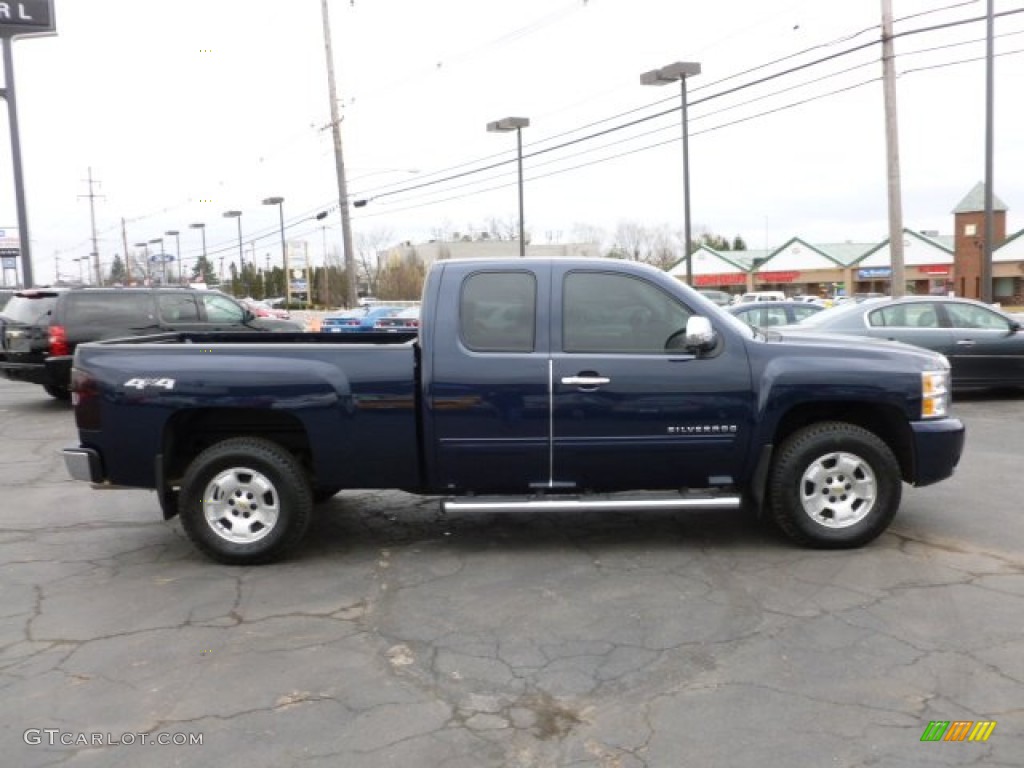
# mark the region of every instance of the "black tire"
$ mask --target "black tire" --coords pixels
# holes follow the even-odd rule
[[[68,388],[58,385],[43,385],[46,392],[52,397],[58,400],[65,401],[69,401],[71,398],[71,393]]]
[[[834,549],[859,547],[873,540],[887,528],[899,508],[902,490],[902,477],[899,463],[888,446],[871,431],[843,422],[822,422],[798,430],[782,444],[771,469],[768,503],[774,520],[790,538],[805,546]]]
[[[328,487],[315,487],[312,492],[313,504],[321,504],[326,502],[333,498],[338,493],[342,490],[340,486],[332,486]]]
[[[185,473],[180,492],[179,512],[184,529],[188,536],[203,553],[215,560],[229,565],[245,565],[271,562],[279,558],[304,537],[311,518],[312,494],[304,470],[293,455],[274,442],[265,439],[244,437],[229,439],[211,446],[194,459]]]

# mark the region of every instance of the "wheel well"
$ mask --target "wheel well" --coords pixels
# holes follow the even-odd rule
[[[179,483],[192,459],[211,445],[233,437],[259,437],[273,441],[294,455],[308,472],[312,471],[310,443],[304,425],[294,416],[284,412],[259,409],[214,408],[179,411],[172,416],[165,429],[163,439],[164,477],[168,486]]]
[[[829,402],[800,405],[786,413],[780,421],[773,440],[777,448],[794,432],[808,425],[824,421],[841,421],[859,426],[875,434],[886,443],[897,459],[904,479],[914,477],[912,435],[904,415],[898,408],[874,403],[852,402]]]

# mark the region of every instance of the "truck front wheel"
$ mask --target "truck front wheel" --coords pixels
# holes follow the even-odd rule
[[[302,539],[310,522],[312,507],[312,496],[304,471],[294,456],[274,442],[258,438],[233,438],[213,445],[198,455],[188,467],[181,486],[179,512],[184,530],[198,548],[213,559],[226,564],[239,565],[263,563],[275,560]]]
[[[888,446],[874,434],[863,428],[843,422],[824,422],[806,427],[794,433],[780,447],[770,475],[769,504],[773,517],[786,534],[801,544],[822,548],[849,548],[861,546],[873,540],[888,527],[899,507],[902,488],[902,477],[898,461]]]

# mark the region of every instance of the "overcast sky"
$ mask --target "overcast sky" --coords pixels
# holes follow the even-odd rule
[[[393,241],[430,239],[438,231],[479,231],[493,218],[514,223],[517,211],[514,163],[435,184],[439,179],[515,157],[515,135],[487,133],[486,123],[509,115],[531,118],[524,132],[526,223],[534,241],[571,240],[581,226],[612,232],[623,221],[682,230],[683,195],[678,86],[641,87],[639,74],[677,61],[699,61],[703,74],[690,80],[691,209],[694,229],[744,238],[752,248],[778,245],[794,235],[816,242],[879,241],[887,235],[885,142],[879,39],[881,0],[720,0],[710,3],[651,0],[331,0],[336,69],[351,199],[371,198],[352,213],[355,233],[386,233]],[[14,42],[14,60],[36,282],[53,281],[58,257],[62,276],[78,276],[72,258],[91,252],[88,171],[92,169],[101,260],[124,252],[120,220],[126,221],[128,247],[179,229],[186,264],[200,252],[200,234],[188,224],[206,222],[209,253],[237,258],[237,229],[222,213],[240,209],[246,256],[279,258],[277,209],[260,203],[267,196],[282,195],[289,239],[309,238],[311,251],[341,240],[339,216],[330,214],[325,233],[310,217],[338,202],[319,1],[315,0],[177,0],[172,4],[129,0],[55,1],[58,36]],[[984,175],[985,107],[984,22],[901,36],[896,42],[904,220],[908,227],[952,233],[952,209]],[[1024,12],[997,18],[995,101],[995,192],[1008,206],[1010,231],[1024,225]],[[984,0],[892,0],[897,34],[985,15]],[[7,130],[1,143],[0,228],[17,224]],[[802,64],[800,71],[726,94],[727,90]],[[996,13],[1024,9],[1024,0],[996,0]],[[813,62],[866,44],[861,51]]]

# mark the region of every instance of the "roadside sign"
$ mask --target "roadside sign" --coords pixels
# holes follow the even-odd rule
[[[19,0],[15,2],[0,2],[0,37],[5,38],[52,35],[56,34],[56,24],[54,11],[53,0]]]

